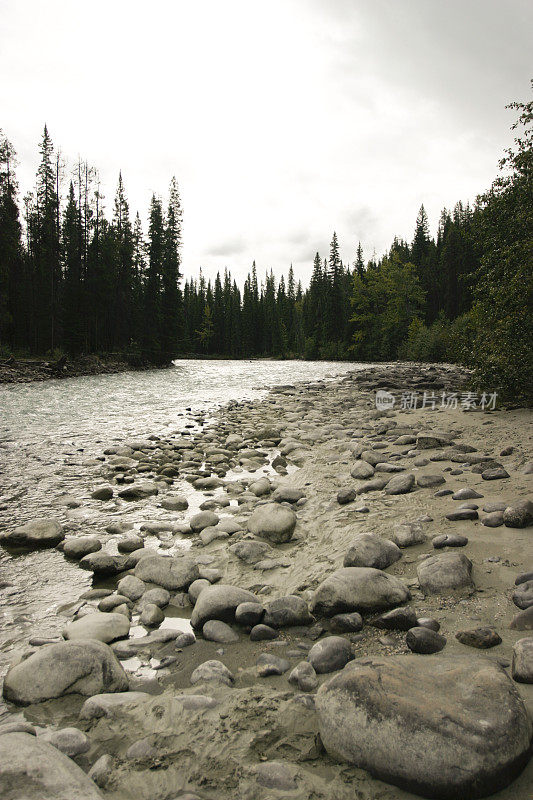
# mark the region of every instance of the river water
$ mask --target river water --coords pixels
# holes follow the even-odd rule
[[[0,528],[12,527],[38,517],[56,517],[64,524],[67,534],[103,534],[107,524],[115,519],[128,520],[137,525],[144,520],[158,518],[157,510],[145,503],[125,505],[119,501],[103,504],[90,498],[90,491],[98,481],[100,463],[96,460],[105,448],[129,438],[144,438],[152,433],[163,437],[177,431],[190,432],[195,422],[194,412],[204,411],[208,414],[231,400],[260,399],[272,385],[327,379],[362,366],[354,363],[282,361],[190,361],[177,361],[172,369],[91,376],[14,385],[0,385]],[[31,635],[57,635],[63,625],[57,612],[75,602],[79,595],[91,586],[91,576],[54,549],[13,555],[0,547],[0,675],[4,672],[13,651],[23,646]],[[65,506],[64,495],[71,495],[80,505],[74,509]],[[190,490],[189,484],[176,482],[174,491]]]

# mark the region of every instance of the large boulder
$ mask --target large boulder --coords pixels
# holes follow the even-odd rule
[[[0,784],[2,800],[103,800],[103,796],[95,784],[74,761],[51,744],[28,733],[18,732],[0,735]]]
[[[292,538],[293,532],[297,522],[296,514],[290,509],[277,503],[267,503],[256,508],[248,521],[248,530],[254,534],[262,537],[275,544],[287,542]]]
[[[129,619],[123,614],[119,613],[114,613],[94,612],[86,615],[70,623],[64,628],[63,633],[64,638],[69,640],[80,639],[90,639],[108,643],[127,637],[129,633],[130,625]]]
[[[47,519],[39,518],[10,530],[0,533],[0,544],[15,547],[22,547],[35,549],[53,547],[65,538],[62,527],[58,520],[54,519]]]
[[[417,571],[420,587],[425,592],[429,594],[435,593],[440,594],[458,591],[467,591],[474,588],[474,583],[472,579],[472,563],[463,553],[449,552],[443,552],[425,559],[419,564]]]
[[[371,533],[360,533],[351,541],[351,545],[344,558],[343,567],[370,567],[382,570],[385,569],[400,559],[402,555],[398,546],[389,540],[383,539],[378,535]]]
[[[352,611],[364,612],[385,610],[404,603],[411,598],[409,591],[399,579],[380,570],[372,568],[349,567],[337,570],[325,579],[318,587],[314,593],[310,609],[313,613],[331,616],[340,613]]]
[[[169,590],[186,590],[192,582],[200,577],[199,569],[194,559],[188,556],[175,558],[157,555],[143,557],[135,567],[135,576],[145,582],[150,582]]]
[[[321,739],[328,753],[336,758],[368,771],[375,777],[426,797],[448,800],[478,798],[496,792],[510,783],[527,763],[533,729],[528,713],[514,685],[501,667],[483,658],[401,655],[386,657],[365,657],[352,662],[338,675],[326,682],[317,692],[316,701]]]
[[[234,622],[236,609],[241,603],[250,602],[257,602],[257,597],[251,592],[228,584],[216,584],[203,589],[198,598],[191,616],[191,623],[194,628],[202,628],[207,620],[216,619],[226,622]]]
[[[126,674],[110,648],[100,641],[77,640],[64,642],[42,647],[33,654],[9,670],[4,680],[3,695],[5,699],[19,705],[26,705],[60,697],[66,694],[78,694],[89,696],[104,692],[125,692],[129,686]]]

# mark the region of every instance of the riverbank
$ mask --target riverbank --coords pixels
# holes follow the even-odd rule
[[[533,702],[533,684],[517,682],[517,644],[531,628],[531,510],[518,504],[531,496],[531,412],[491,410],[489,400],[464,391],[465,375],[451,366],[394,365],[364,369],[335,380],[277,387],[262,401],[231,402],[212,418],[204,411],[194,413],[189,427],[140,441],[107,442],[92,486],[72,487],[72,521],[88,519],[95,504],[108,510],[108,528],[90,542],[88,536],[69,537],[58,546],[81,557],[97,591],[60,610],[59,625],[74,642],[80,633],[105,640],[126,669],[126,685],[117,677],[112,695],[86,689],[95,699],[67,693],[74,682],[54,675],[54,659],[46,666],[46,641],[59,627],[35,632],[29,648],[13,657],[25,668],[7,678],[8,700],[35,689],[35,659],[39,657],[39,689],[47,679],[48,700],[24,707],[8,703],[1,721],[24,719],[35,727],[38,742],[61,741],[56,729],[77,728],[62,739],[80,743],[73,760],[94,777],[103,796],[116,800],[183,797],[254,800],[297,798],[406,800],[415,797],[408,789],[442,791],[442,781],[459,781],[451,796],[474,796],[469,776],[475,775],[479,797],[499,787],[498,800],[527,800],[533,775],[531,763],[525,770]],[[331,717],[327,690],[318,688],[335,676],[370,670],[383,687],[381,698],[370,698],[361,675]],[[377,727],[369,732],[372,745],[362,764],[349,753],[365,753],[365,722],[350,705],[350,691],[358,692],[359,704],[380,702]],[[403,741],[402,777],[394,772],[398,735]],[[395,737],[390,728],[400,717],[401,729]],[[381,612],[400,607],[386,619]],[[360,570],[379,566],[378,574]]]
[[[150,369],[159,369],[170,368],[171,364],[160,365],[152,364],[145,360],[129,360],[122,356],[108,355],[91,355],[74,358],[62,357],[56,360],[11,358],[0,362],[0,384],[7,384],[26,383],[53,379],[78,377],[89,375],[112,374],[129,371],[138,371]]]

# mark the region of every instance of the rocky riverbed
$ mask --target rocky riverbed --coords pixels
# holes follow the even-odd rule
[[[0,795],[7,798],[212,799],[407,800],[414,797],[471,798],[492,794],[500,800],[530,800],[533,777],[531,754],[533,707],[533,536],[531,411],[482,410],[461,387],[465,377],[451,366],[391,365],[357,371],[335,381],[279,386],[261,401],[231,402],[212,419],[198,411],[189,430],[108,444],[95,464],[89,507],[98,506],[103,528],[73,535],[52,515],[1,531],[1,542],[12,552],[43,548],[93,580],[77,600],[59,608],[57,618],[13,652],[0,707]],[[82,522],[83,508],[74,489],[62,500]],[[391,392],[377,410],[376,390]],[[425,398],[423,408],[413,408],[413,393]],[[459,392],[457,406],[439,399]]]

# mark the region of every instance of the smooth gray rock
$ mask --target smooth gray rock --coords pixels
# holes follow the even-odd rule
[[[515,588],[512,594],[512,598],[515,605],[519,608],[523,610],[533,606],[533,579],[521,583]]]
[[[263,624],[258,624],[253,626],[250,632],[250,641],[260,641],[271,640],[275,639],[279,637],[279,631],[267,625]]]
[[[432,544],[435,549],[442,549],[446,547],[465,547],[468,543],[468,538],[458,534],[447,533],[436,536],[432,540]]]
[[[254,626],[259,624],[262,620],[265,612],[265,608],[261,603],[255,602],[246,602],[241,604],[236,608],[235,615],[235,620],[238,624],[248,626]]]
[[[360,461],[351,471],[351,477],[355,479],[365,480],[373,477],[375,471],[372,465],[365,461]]]
[[[294,626],[302,626],[310,624],[314,621],[309,611],[306,601],[301,597],[294,595],[288,595],[265,603],[265,614],[262,620],[264,624],[274,628],[282,628]]]
[[[447,551],[437,555],[431,556],[421,562],[418,567],[417,571],[420,587],[427,594],[443,594],[460,590],[470,590],[474,588],[474,583],[472,579],[472,563],[464,554],[451,551]]]
[[[482,472],[481,476],[483,480],[495,480],[509,478],[509,473],[502,467],[496,467],[498,468],[489,469]]]
[[[51,744],[67,756],[71,758],[89,751],[91,745],[89,739],[83,732],[76,728],[72,727],[68,727],[53,732],[48,739],[49,743]]]
[[[235,586],[224,584],[217,584],[206,588],[200,594],[192,612],[191,621],[193,628],[202,628],[205,622],[212,619],[217,619],[226,622],[233,622],[235,618],[235,610],[243,602],[257,602],[257,598],[253,593]]]
[[[308,661],[313,667],[316,673],[323,674],[342,669],[353,658],[350,643],[347,639],[339,636],[330,636],[322,639],[314,644],[310,650],[308,656]]]
[[[390,537],[391,541],[396,544],[399,548],[405,548],[425,542],[427,537],[423,530],[422,525],[418,522],[406,522],[395,525]]]
[[[103,692],[117,692],[126,691],[129,685],[127,676],[111,649],[101,641],[80,641],[76,640],[58,643],[40,648],[33,654],[9,670],[4,680],[3,695],[5,699],[18,705],[27,705],[75,693],[87,696]]]
[[[112,486],[103,486],[98,488],[91,493],[91,498],[98,500],[105,501],[110,500],[113,496],[114,492]]]
[[[211,511],[201,511],[190,519],[189,523],[191,528],[194,532],[199,533],[206,528],[216,526],[219,521],[218,515]]]
[[[315,669],[311,663],[307,661],[301,661],[291,672],[288,678],[289,683],[298,687],[299,690],[305,692],[312,692],[317,688],[318,682]]]
[[[277,503],[269,503],[257,507],[248,520],[248,530],[255,535],[262,537],[271,542],[277,544],[288,542],[292,537],[297,521],[296,514],[290,509]]]
[[[129,555],[112,555],[103,551],[93,552],[83,557],[79,562],[79,566],[83,569],[91,571],[96,575],[105,576],[114,576],[130,568],[133,564]]]
[[[104,612],[108,612],[113,611],[117,608],[125,604],[130,605],[132,604],[130,600],[124,596],[115,594],[110,595],[105,597],[98,603],[98,610]]]
[[[191,675],[190,682],[194,685],[203,682],[220,682],[230,687],[234,681],[234,677],[228,668],[221,662],[217,660],[208,660],[197,667]]]
[[[360,533],[352,539],[350,547],[345,556],[343,562],[343,567],[370,567],[383,570],[400,559],[402,555],[398,546],[393,542],[372,533]]]
[[[203,625],[202,632],[203,636],[205,639],[219,643],[236,643],[239,639],[238,634],[227,624],[219,620],[209,620]]]
[[[65,639],[70,640],[80,639],[85,640],[97,640],[105,643],[109,643],[128,636],[130,627],[130,622],[123,614],[111,612],[108,613],[98,612],[88,614],[83,617],[70,623],[64,628],[62,633]]]
[[[324,580],[314,593],[311,608],[312,613],[330,616],[340,613],[355,611],[364,612],[384,610],[404,603],[411,598],[409,591],[403,583],[397,578],[379,570],[370,568],[349,567],[337,570]]]
[[[200,578],[192,582],[188,590],[188,596],[194,606],[200,594],[203,590],[211,585],[210,581],[204,578]]]
[[[531,606],[526,609],[518,613],[513,619],[509,627],[515,630],[533,630],[533,606]]]
[[[293,504],[297,503],[301,499],[305,497],[305,492],[297,488],[287,487],[280,487],[272,494],[272,500],[279,503],[286,502]]]
[[[501,527],[504,523],[503,515],[503,511],[497,510],[498,511],[491,512],[480,518],[481,524],[487,527]]]
[[[149,555],[141,559],[135,567],[135,576],[143,581],[153,583],[170,591],[187,590],[191,583],[199,577],[199,567],[191,556],[173,557],[168,557],[157,555]]]
[[[420,654],[432,654],[440,652],[446,646],[446,638],[440,634],[426,627],[413,627],[407,631],[406,638],[406,644],[412,652]]]
[[[330,630],[335,633],[357,633],[363,628],[363,620],[361,616],[358,612],[352,612],[350,613],[343,613],[333,616],[330,620]]]
[[[388,481],[385,487],[385,493],[389,495],[395,495],[407,493],[411,491],[415,484],[415,477],[413,473],[397,474]]]
[[[103,754],[92,766],[88,773],[88,777],[99,787],[105,789],[108,785],[112,776],[114,764],[113,757],[109,754]]]
[[[437,474],[426,474],[418,476],[417,481],[417,485],[421,488],[432,488],[444,484],[446,481],[443,475]]]
[[[354,501],[357,495],[357,491],[353,488],[350,487],[339,490],[336,497],[338,504],[342,505],[350,503]]]
[[[136,536],[132,535],[122,540],[117,543],[117,547],[120,553],[124,553],[128,554],[136,551],[144,547],[144,540],[140,536]]]
[[[442,447],[449,444],[452,437],[437,433],[421,433],[417,435],[416,442],[416,448],[420,450],[425,449],[433,449]]]
[[[397,608],[383,614],[372,620],[371,624],[379,629],[392,630],[407,631],[412,628],[417,626],[418,622],[415,610],[409,607]]]
[[[181,495],[174,495],[166,494],[161,501],[161,507],[167,510],[174,511],[183,511],[188,509],[189,505],[187,498]]]
[[[470,487],[466,487],[459,490],[452,495],[452,500],[466,500],[482,498],[484,496]]]
[[[132,601],[138,600],[146,592],[147,588],[145,583],[137,577],[133,575],[127,575],[118,582],[117,587],[117,591],[128,598]]]
[[[446,518],[450,521],[457,521],[474,520],[478,519],[478,511],[473,509],[465,508],[461,508],[446,514]]]
[[[124,499],[131,500],[139,500],[159,493],[159,488],[156,482],[150,481],[138,481],[140,482],[130,484],[118,492],[119,496]]]
[[[142,595],[141,602],[141,606],[148,604],[154,604],[162,608],[166,607],[169,603],[171,598],[170,594],[167,589],[159,588],[155,588],[147,591]]]
[[[241,560],[250,565],[255,564],[264,559],[267,554],[273,554],[274,550],[265,542],[243,540],[232,545],[228,549],[229,551]]]
[[[270,653],[263,653],[256,659],[256,665],[258,669],[258,673],[260,677],[268,677],[274,675],[281,675],[288,671],[290,664],[287,660]]]
[[[62,526],[58,520],[54,519],[38,518],[23,525],[7,531],[0,532],[0,544],[9,547],[22,547],[32,549],[36,549],[53,547],[63,540],[65,537]]]
[[[519,774],[529,759],[532,723],[517,690],[502,668],[484,658],[402,655],[398,656],[359,658],[321,686],[315,698],[321,739],[330,756],[368,771],[377,778],[423,796],[447,800],[480,798],[504,788]]]
[[[95,536],[79,536],[66,539],[63,544],[63,549],[62,551],[66,557],[78,560],[91,553],[97,552],[102,549],[102,545],[99,539]]]
[[[187,647],[193,645],[196,641],[195,635],[191,632],[186,632],[179,634],[175,641],[175,647],[180,648]]]
[[[512,667],[511,667],[513,679],[518,682],[531,684],[533,681],[533,637],[526,637],[519,640],[514,644],[513,648]]]
[[[139,620],[140,624],[147,627],[157,627],[165,620],[165,614],[158,605],[151,603],[145,603],[143,607]]]
[[[103,796],[95,784],[76,763],[49,743],[27,733],[18,732],[0,736],[0,783],[2,800],[103,800]]]
[[[271,493],[271,485],[270,481],[267,477],[263,477],[249,484],[248,490],[257,497],[261,497]]]

